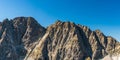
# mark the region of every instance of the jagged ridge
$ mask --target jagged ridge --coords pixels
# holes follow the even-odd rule
[[[102,58],[107,55],[110,54],[117,53],[118,51],[117,47],[118,49],[120,43],[115,40],[114,38],[107,36],[106,36],[99,30],[93,31],[88,28],[88,27],[80,25],[76,25],[75,23],[69,22],[64,22],[58,21],[47,28],[42,27],[41,25],[37,23],[37,22],[34,18],[30,17],[17,17],[13,19],[9,21],[10,20],[6,19],[2,22],[0,24],[0,52],[3,52],[1,53],[0,54],[0,60],[21,60],[83,60],[87,59],[96,60]]]

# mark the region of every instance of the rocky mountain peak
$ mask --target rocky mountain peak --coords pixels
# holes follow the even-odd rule
[[[18,58],[23,59],[26,54],[28,48],[33,48],[35,46],[35,42],[37,42],[40,37],[42,37],[45,32],[45,28],[43,27],[38,23],[37,22],[34,18],[30,17],[17,17],[15,18],[10,20],[6,19],[2,22],[1,21],[0,28],[0,38],[1,36],[0,40],[0,44],[1,42],[0,47],[0,51],[3,53],[0,53],[0,60],[9,60],[7,59],[12,60],[16,60]]]
[[[102,32],[98,29],[94,31],[97,32],[95,33],[102,34]]]
[[[119,49],[120,43],[115,40],[114,38],[107,36],[106,36],[99,30],[92,31],[89,27],[81,25],[76,25],[75,23],[69,22],[63,22],[59,20],[46,28],[42,27],[33,17],[16,17],[16,18],[9,20],[10,19],[5,19],[4,21],[0,23],[0,60],[38,60],[88,60],[86,59],[93,60],[97,60],[102,58],[109,54],[118,53],[119,53]]]
[[[71,26],[76,25],[74,23],[69,21],[67,22],[63,22],[59,20],[58,19],[55,23],[55,24],[52,25],[61,26],[61,25],[64,26]]]

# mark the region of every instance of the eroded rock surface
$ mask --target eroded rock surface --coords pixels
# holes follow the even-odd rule
[[[6,19],[2,22],[0,24],[0,60],[23,60],[25,57],[28,51],[33,49],[39,40],[44,34],[46,29],[41,26],[42,25],[39,25],[35,19],[31,17],[17,17],[11,20]]]
[[[96,60],[101,59],[106,56],[110,54],[115,54],[120,53],[119,49],[120,45],[120,43],[113,38],[109,36],[105,36],[100,30],[91,31],[88,27],[81,25],[76,25],[75,23],[69,22],[64,22],[58,21],[54,24],[51,25],[46,28],[42,27],[34,18],[30,17],[17,17],[11,20],[6,19],[2,22],[0,24],[0,60]]]

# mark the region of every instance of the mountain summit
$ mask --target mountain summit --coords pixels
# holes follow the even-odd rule
[[[120,47],[120,43],[116,40],[113,38],[109,36],[105,36],[100,30],[96,30],[94,31],[90,30],[87,26],[79,25],[80,24],[76,25],[75,23],[70,22],[66,22],[58,21],[54,24],[51,25],[46,28],[42,27],[33,17],[17,17],[15,18],[10,20],[6,19],[2,22],[0,22],[0,60],[96,60],[101,59],[108,55],[113,55],[120,54],[120,50],[119,52]]]

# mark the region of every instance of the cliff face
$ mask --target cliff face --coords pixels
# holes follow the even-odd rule
[[[64,22],[58,21],[47,28],[42,27],[41,25],[37,23],[37,22],[34,18],[30,17],[18,17],[11,20],[6,19],[2,22],[0,24],[0,60],[89,60],[95,60],[100,59],[104,57],[109,54],[118,53],[119,53],[119,51],[118,47],[120,47],[119,42],[118,42],[113,38],[109,36],[105,36],[100,30],[92,31],[87,27],[86,26],[78,25],[75,24],[70,22]]]
[[[20,59],[24,59],[25,55],[26,57],[27,52],[29,49],[33,49],[39,38],[41,38],[44,34],[46,29],[41,26],[37,23],[38,22],[33,19],[35,18],[29,17],[16,17],[18,18],[13,18],[15,19],[8,21],[10,20],[6,19],[2,22],[0,24],[0,60],[17,60],[18,58]]]

